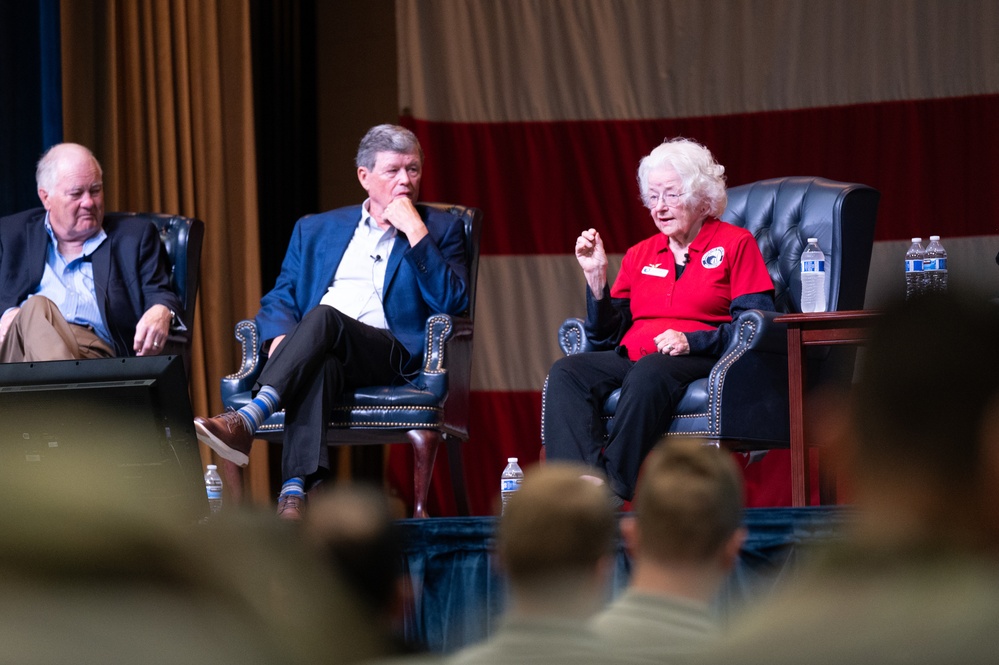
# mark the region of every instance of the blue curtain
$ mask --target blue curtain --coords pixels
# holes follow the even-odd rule
[[[434,652],[449,652],[489,637],[505,606],[506,590],[501,576],[497,574],[493,557],[493,540],[497,517],[402,520],[405,565],[414,600],[405,619],[405,638]],[[743,520],[749,532],[738,563],[716,600],[715,609],[723,622],[740,609],[769,595],[781,583],[794,576],[800,562],[815,545],[837,536],[851,509],[840,507],[748,509]],[[619,544],[616,570],[608,593],[612,597],[626,585],[630,569],[627,551]]]
[[[41,153],[52,144],[62,141],[62,113],[59,32],[59,0],[40,0],[33,2],[18,0],[0,0],[0,91],[0,181],[0,216],[39,205],[34,178],[35,164]]]

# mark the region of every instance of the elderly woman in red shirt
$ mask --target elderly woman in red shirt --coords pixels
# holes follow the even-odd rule
[[[604,472],[614,493],[623,501],[631,499],[642,460],[668,428],[678,402],[690,382],[708,375],[734,331],[733,320],[746,309],[774,310],[773,285],[754,237],[747,231],[717,219],[727,204],[723,168],[703,145],[681,138],[663,143],[641,160],[637,174],[641,195],[658,233],[628,249],[613,287],[608,287],[606,250],[599,233],[593,228],[581,232],[574,249],[587,283],[586,335],[599,351],[565,357],[554,363],[545,385],[542,431],[547,459],[580,460]],[[618,387],[622,389],[612,430],[606,438],[601,420],[602,402]]]

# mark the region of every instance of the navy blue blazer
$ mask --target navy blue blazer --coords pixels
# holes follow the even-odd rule
[[[461,221],[452,215],[427,206],[416,205],[429,233],[413,248],[401,232],[397,237],[387,262],[383,294],[383,304],[389,329],[417,361],[422,358],[426,319],[434,313],[459,314],[468,307],[467,270],[464,248],[464,230]],[[275,287],[261,299],[261,308],[255,318],[264,341],[286,334],[308,311],[317,306],[330,285],[361,217],[361,205],[355,205],[301,218],[296,224]]]
[[[96,295],[102,318],[112,337],[112,344],[117,356],[134,356],[133,344],[136,325],[143,314],[153,305],[160,304],[175,312],[183,311],[180,299],[170,287],[166,257],[155,225],[145,220],[123,218],[103,221],[107,238],[92,254]],[[45,211],[42,207],[0,218],[0,313],[19,305],[38,288],[42,278],[49,238],[44,226]]]

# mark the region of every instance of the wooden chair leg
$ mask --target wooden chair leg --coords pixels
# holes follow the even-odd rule
[[[414,517],[421,518],[429,517],[425,506],[429,490],[433,467],[439,447],[444,437],[438,431],[421,429],[408,431],[407,435],[414,449]]]
[[[222,473],[225,496],[232,505],[241,505],[243,501],[243,491],[244,487],[243,478],[243,469],[235,464],[227,460],[220,460],[220,469]]]

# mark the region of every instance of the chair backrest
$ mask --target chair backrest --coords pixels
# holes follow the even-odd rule
[[[181,314],[185,325],[192,329],[200,274],[200,262],[204,233],[204,224],[200,219],[158,213],[110,212],[105,214],[106,218],[123,218],[127,217],[145,219],[155,224],[159,230],[160,237],[166,252],[170,271],[170,285],[181,299],[184,310]]]
[[[464,225],[465,249],[466,261],[468,269],[468,284],[469,306],[465,316],[474,321],[476,287],[479,261],[479,250],[482,227],[483,214],[480,209],[453,204],[437,203],[426,203],[425,205],[447,212],[459,218]]]
[[[774,284],[776,309],[782,312],[800,312],[801,283],[800,278],[800,258],[809,237],[816,237],[826,257],[827,309],[831,311],[863,308],[873,244],[879,192],[867,185],[839,182],[823,178],[797,176],[770,179],[728,188],[728,205],[721,219],[749,230],[756,239]]]

